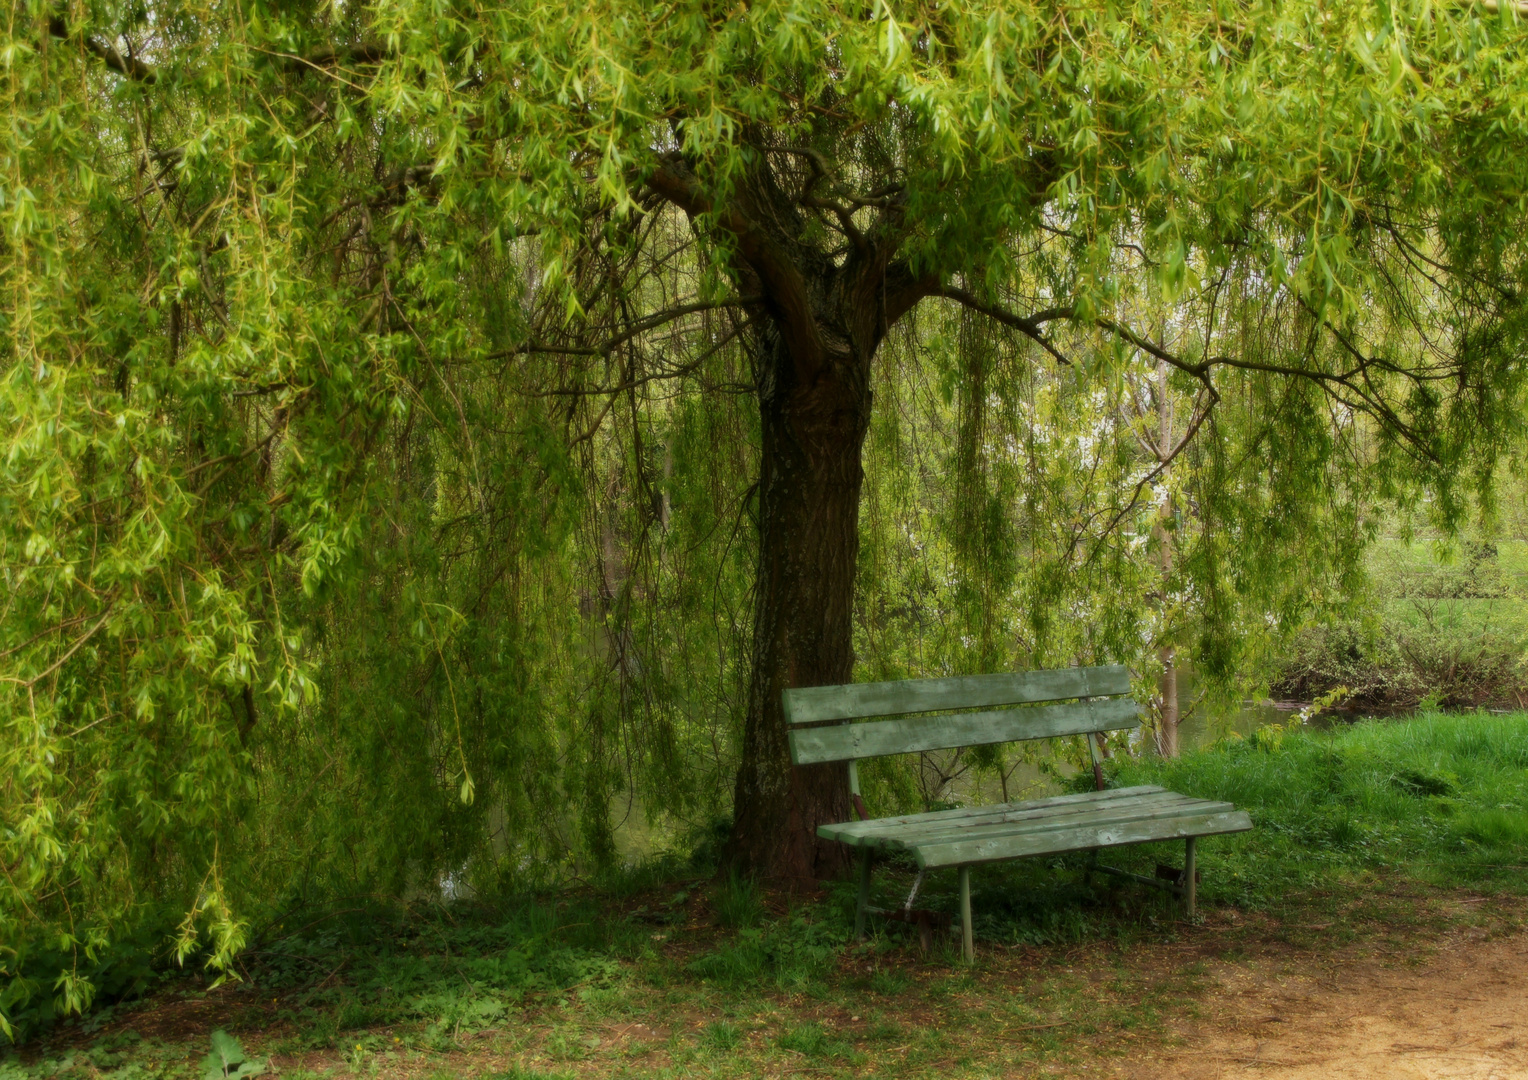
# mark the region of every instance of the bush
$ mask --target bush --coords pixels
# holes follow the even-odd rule
[[[1343,685],[1351,691],[1344,703],[1364,707],[1413,708],[1421,707],[1472,708],[1487,705],[1528,706],[1528,676],[1522,644],[1514,635],[1464,627],[1425,627],[1408,629],[1389,624],[1370,636],[1353,625],[1315,628],[1298,636],[1292,651],[1272,679],[1270,688],[1275,697],[1310,701]]]

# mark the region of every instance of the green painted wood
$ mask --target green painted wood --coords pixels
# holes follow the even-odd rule
[[[878,826],[918,821],[951,820],[983,815],[1006,809],[1039,809],[1044,807],[1084,803],[1095,803],[1117,798],[1131,798],[1154,792],[1167,792],[1163,788],[1153,785],[1140,785],[1130,787],[1053,796],[1004,804],[968,807],[910,815],[841,823],[824,827],[838,829],[872,829]]]
[[[971,830],[1002,826],[1019,827],[1024,826],[1045,827],[1098,818],[1118,819],[1164,811],[1181,810],[1211,805],[1231,809],[1230,803],[1211,803],[1169,793],[1128,800],[1116,800],[1100,806],[1074,805],[1048,809],[1008,810],[998,813],[949,821],[917,821],[883,827],[848,829],[827,825],[820,827],[818,835],[852,844],[890,838],[912,843],[927,837],[962,834]],[[879,825],[876,821],[849,824]]]
[[[1037,834],[993,837],[989,839],[970,839],[923,845],[912,850],[918,865],[924,868],[967,865],[1040,855],[1250,830],[1252,823],[1246,812],[1234,811],[1054,830]]]
[[[1067,813],[1036,816],[1008,815],[996,819],[902,826],[897,829],[851,837],[824,835],[831,827],[819,828],[819,837],[837,839],[854,847],[905,850],[957,840],[1017,835],[1035,835],[1083,827],[1125,824],[1137,821],[1235,811],[1233,804],[1189,799],[1180,796],[1172,800],[1155,800],[1082,809]]]
[[[938,830],[922,830],[894,836],[864,838],[859,847],[881,841],[894,841],[908,849],[969,839],[1024,835],[1033,836],[1079,828],[1130,824],[1137,822],[1235,811],[1234,804],[1186,800],[1178,803],[1095,811],[1056,818],[1010,822],[1004,821],[984,825]]]
[[[1115,799],[1091,799],[1044,805],[1022,802],[984,806],[957,817],[945,812],[940,812],[903,817],[855,821],[826,825],[820,828],[833,830],[835,837],[851,838],[898,833],[910,829],[943,829],[976,826],[1008,820],[1013,821],[1065,816],[1103,808],[1154,805],[1189,801],[1185,795],[1159,790],[1141,792]]]
[[[927,750],[1047,738],[1134,727],[1138,722],[1138,707],[1128,697],[986,712],[796,729],[789,733],[792,761],[797,765],[875,757]]]
[[[1062,700],[1081,697],[1122,695],[1130,692],[1129,670],[1119,665],[1041,671],[803,688],[784,691],[782,701],[787,724],[888,716],[967,708],[979,708]]]

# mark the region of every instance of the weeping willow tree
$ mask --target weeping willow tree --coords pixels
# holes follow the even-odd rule
[[[206,933],[220,961],[240,947],[243,906],[302,888],[402,891],[473,856],[512,875],[612,852],[610,804],[623,791],[696,816],[732,805],[731,855],[748,869],[793,882],[834,873],[841,857],[814,829],[849,812],[842,769],[788,765],[780,690],[853,678],[857,635],[869,669],[890,672],[1146,656],[1191,626],[1208,671],[1229,671],[1258,633],[1313,602],[1300,583],[1351,578],[1367,500],[1427,501],[1442,524],[1456,522],[1522,423],[1526,33],[1511,5],[1261,3],[695,3],[217,4],[18,5],[4,30],[3,241],[6,454],[0,467],[3,936],[64,955],[59,998],[73,1008],[90,993],[78,966],[136,911],[170,903],[187,951]],[[1183,506],[1170,582],[1156,580],[1152,528],[1169,493]],[[1152,392],[1179,401],[1177,432],[1143,455]],[[5,946],[10,1003],[30,995],[19,946]]]

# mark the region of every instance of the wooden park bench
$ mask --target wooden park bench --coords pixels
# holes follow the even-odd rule
[[[1152,785],[1105,790],[1096,735],[1138,726],[1138,706],[1129,696],[1129,671],[1118,665],[1057,670],[793,689],[783,692],[792,760],[799,765],[847,761],[852,801],[860,820],[820,826],[818,835],[862,850],[855,933],[862,936],[867,914],[884,914],[912,921],[912,904],[927,869],[958,866],[963,953],[968,960],[974,956],[970,894],[971,865],[1074,851],[1094,852],[1089,868],[1165,888],[1179,896],[1192,916],[1196,891],[1195,844],[1197,837],[1251,829],[1249,816],[1228,803],[1191,798]],[[896,754],[1066,736],[1086,735],[1093,763],[1096,791],[1033,800],[876,819],[869,818],[860,794],[857,760]],[[902,912],[871,910],[869,903],[873,854],[877,852],[910,852],[920,869]],[[1185,866],[1181,872],[1158,866],[1155,879],[1097,864],[1097,852],[1103,848],[1173,839],[1185,839]]]

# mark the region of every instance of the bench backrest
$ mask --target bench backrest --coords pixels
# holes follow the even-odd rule
[[[808,764],[860,759],[912,752],[1101,732],[1135,727],[1139,721],[1137,705],[1128,696],[1131,680],[1125,666],[1109,666],[791,689],[784,692],[783,705],[793,763]],[[914,715],[972,709],[988,710],[930,717]]]

